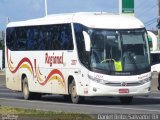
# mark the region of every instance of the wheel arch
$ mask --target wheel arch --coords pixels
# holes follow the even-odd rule
[[[79,86],[80,88],[79,83],[77,76],[73,75],[75,74],[70,74],[68,77],[67,91],[68,92],[65,92],[69,94],[69,86],[72,82],[74,79],[75,82],[77,94],[79,94],[79,90],[78,92],[79,88],[80,90]]]

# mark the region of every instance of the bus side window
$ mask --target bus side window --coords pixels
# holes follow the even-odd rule
[[[25,28],[23,27],[19,28],[16,28],[16,33],[17,31],[16,38],[17,38],[16,43],[17,47],[16,45],[17,49],[18,50],[26,50],[27,49],[27,45],[26,41],[27,37],[26,35]]]
[[[63,25],[59,25],[58,37],[57,35],[58,39],[57,43],[59,50],[73,50],[73,41],[72,36],[71,25],[69,24],[61,24]]]
[[[35,43],[34,38],[34,32],[33,28],[32,28],[28,29],[27,33],[28,31],[27,36],[28,40],[27,41],[27,46],[28,50],[34,50],[35,45],[34,41]]]
[[[16,39],[15,41],[16,36],[16,32],[15,28],[7,28],[6,33],[7,31],[6,35],[7,33],[6,38],[6,43],[7,47],[11,50],[15,50],[14,49],[16,45]]]
[[[75,35],[76,37],[76,41],[78,52],[79,59],[84,66],[88,68],[89,66],[89,52],[85,51],[85,44],[84,40],[83,31],[85,28],[83,25],[79,24],[74,24]]]
[[[38,50],[45,50],[45,44],[43,39],[44,37],[43,38],[43,33],[41,29],[40,29],[38,42],[39,46],[38,45]]]
[[[8,28],[7,29],[7,47],[12,50],[73,50],[73,42],[72,35],[71,24],[67,23],[69,24],[64,24],[48,25],[34,26],[26,27]]]

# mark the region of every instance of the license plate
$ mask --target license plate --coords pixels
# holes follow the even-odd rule
[[[129,89],[119,89],[119,93],[129,93]]]

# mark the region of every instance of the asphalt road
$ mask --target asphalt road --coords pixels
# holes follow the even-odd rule
[[[101,97],[95,98],[97,97],[91,98],[86,98],[85,102],[81,104],[71,104],[64,100],[63,96],[53,96],[49,95],[43,96],[41,100],[23,100],[23,98],[22,93],[16,92],[14,92],[10,90],[5,87],[5,76],[3,75],[0,76],[0,105],[3,106],[10,106],[22,108],[37,109],[49,111],[69,112],[77,112],[89,114],[103,114],[101,113],[108,114],[147,114],[158,115],[159,113],[159,120],[160,118],[160,91],[157,90],[157,76],[155,73],[152,78],[152,90],[151,95],[147,96],[138,96],[134,98],[132,104],[128,105],[122,105],[119,100],[118,98]]]

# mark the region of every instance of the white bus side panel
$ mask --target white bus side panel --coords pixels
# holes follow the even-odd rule
[[[18,71],[17,73],[13,75],[10,71],[9,68],[6,68],[6,84],[7,88],[12,89],[10,90],[21,91],[21,84],[20,86],[21,82],[19,78]]]
[[[7,58],[6,59],[6,64],[5,62],[6,66],[6,84],[7,88],[11,89],[12,90],[20,91],[21,89],[21,82],[19,78],[19,71],[16,65],[15,67],[16,62],[17,64],[17,59],[12,58],[11,55],[13,55],[13,56],[17,54],[10,52],[9,54],[8,50],[6,50],[6,54]]]

